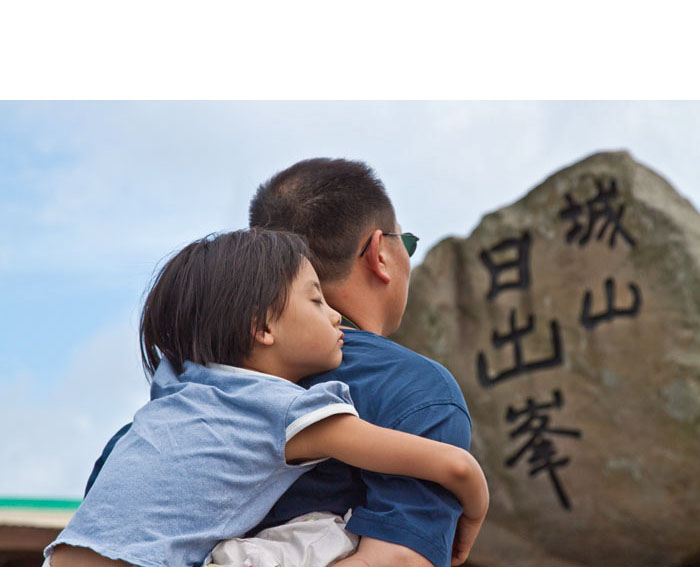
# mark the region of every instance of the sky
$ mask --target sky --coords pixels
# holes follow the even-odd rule
[[[80,497],[93,463],[108,438],[148,399],[148,385],[138,359],[138,320],[142,296],[160,260],[189,242],[212,232],[246,227],[248,202],[258,185],[280,170],[303,158],[322,156],[364,160],[373,167],[386,186],[403,229],[421,237],[412,265],[420,264],[427,250],[448,235],[468,236],[483,215],[514,202],[554,172],[599,151],[624,149],[665,178],[700,210],[700,102],[597,101],[451,102],[0,102],[0,444],[4,460],[0,472],[0,496]]]

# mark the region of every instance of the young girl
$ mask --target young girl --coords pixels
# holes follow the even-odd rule
[[[309,251],[301,237],[288,233],[251,229],[204,238],[185,247],[163,267],[146,299],[140,328],[142,360],[152,380],[150,401],[136,413],[131,429],[117,444],[89,493],[68,525],[44,552],[50,567],[125,565],[144,567],[202,566],[219,540],[242,536],[257,524],[292,483],[318,461],[332,457],[361,468],[383,473],[406,475],[440,483],[458,497],[464,512],[458,535],[464,547],[471,547],[488,507],[488,493],[482,471],[471,455],[460,448],[400,432],[376,427],[358,418],[345,383],[327,382],[305,389],[295,383],[303,377],[335,368],[341,363],[343,338],[339,314],[325,303],[317,276],[308,259]]]

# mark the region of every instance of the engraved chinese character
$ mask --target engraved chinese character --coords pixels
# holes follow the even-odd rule
[[[599,324],[605,321],[609,321],[617,317],[633,317],[637,315],[640,309],[642,302],[642,296],[641,291],[637,285],[630,282],[628,285],[633,297],[632,305],[627,308],[619,308],[615,307],[615,283],[612,277],[605,280],[605,291],[607,303],[607,310],[595,315],[591,315],[592,293],[588,290],[586,291],[583,299],[580,320],[583,327],[590,330]]]
[[[501,348],[508,343],[513,346],[514,362],[512,368],[503,371],[493,377],[489,376],[486,359],[483,350],[479,352],[477,359],[477,376],[480,384],[485,387],[489,387],[503,381],[524,373],[553,367],[561,364],[563,359],[559,326],[556,320],[550,321],[550,329],[552,348],[552,353],[550,357],[528,362],[524,361],[522,343],[522,337],[533,332],[535,320],[534,315],[529,315],[526,326],[517,327],[516,322],[516,310],[512,309],[509,317],[510,331],[502,335],[494,330],[492,334],[492,343],[495,348]]]
[[[563,396],[560,390],[554,390],[552,401],[538,404],[532,398],[528,398],[525,405],[522,409],[516,409],[510,406],[506,414],[506,422],[511,423],[524,419],[522,423],[511,431],[509,435],[511,439],[527,436],[526,440],[521,447],[505,461],[505,465],[510,468],[514,467],[528,450],[530,454],[527,461],[530,466],[530,477],[542,472],[547,472],[563,508],[571,510],[571,503],[557,475],[557,469],[567,466],[571,460],[567,457],[556,459],[557,451],[549,436],[566,436],[576,438],[581,438],[581,430],[550,427],[550,417],[546,412],[553,409],[559,410],[563,405]]]
[[[611,178],[606,185],[603,179],[597,177],[593,179],[597,192],[595,196],[585,202],[585,207],[576,201],[569,192],[565,196],[568,205],[560,211],[559,216],[562,220],[572,221],[572,225],[566,236],[567,243],[571,243],[574,239],[580,236],[578,240],[579,247],[587,244],[596,226],[602,222],[601,226],[596,235],[597,240],[601,240],[609,229],[610,234],[608,243],[611,249],[615,247],[617,234],[621,235],[631,247],[636,247],[636,242],[623,226],[621,222],[625,209],[624,203],[620,203],[616,210],[613,205],[613,201],[619,197],[616,178]],[[585,227],[578,219],[587,213],[587,223]]]
[[[480,258],[490,274],[491,280],[490,290],[487,294],[487,299],[492,300],[499,292],[509,289],[529,289],[530,283],[530,273],[529,260],[531,240],[529,232],[524,232],[520,238],[514,238],[506,239],[489,249],[481,251]],[[508,253],[515,254],[514,258],[503,261],[502,256]],[[503,278],[504,274],[508,275],[510,271],[510,279]],[[501,261],[494,260],[494,256],[501,257]]]

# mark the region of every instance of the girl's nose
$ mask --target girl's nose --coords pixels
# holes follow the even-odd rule
[[[339,327],[341,322],[341,316],[339,312],[331,308],[331,321],[334,327]]]

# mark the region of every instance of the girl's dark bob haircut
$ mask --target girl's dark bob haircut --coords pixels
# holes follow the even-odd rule
[[[201,364],[216,363],[238,366],[252,350],[254,332],[265,328],[266,322],[280,316],[286,305],[289,288],[309,252],[305,238],[292,233],[254,228],[207,236],[188,245],[172,257],[157,274],[145,301],[140,324],[140,342],[142,363],[149,378],[153,376],[161,358],[165,357],[180,374],[185,360]]]

